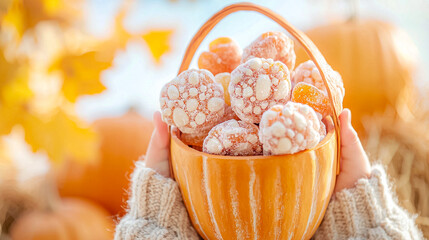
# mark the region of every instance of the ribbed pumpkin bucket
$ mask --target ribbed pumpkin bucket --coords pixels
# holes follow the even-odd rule
[[[206,154],[189,147],[180,140],[180,131],[176,128],[171,128],[171,152],[170,161],[172,173],[179,186],[187,209],[194,227],[204,239],[308,239],[314,234],[322,220],[333,191],[339,167],[339,129],[337,113],[340,109],[335,109],[334,102],[339,100],[332,98],[329,70],[325,60],[313,43],[300,31],[294,28],[280,16],[263,7],[248,3],[238,3],[227,7],[217,13],[203,25],[191,41],[186,51],[179,73],[187,69],[197,48],[208,33],[220,20],[231,13],[242,10],[259,12],[275,21],[289,32],[305,49],[318,68],[327,88],[331,103],[332,115],[327,122],[327,136],[315,148],[290,155],[237,157]]]

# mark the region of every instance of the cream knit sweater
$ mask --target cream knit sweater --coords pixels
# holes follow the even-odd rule
[[[416,226],[412,217],[403,209],[399,207],[391,193],[385,172],[381,166],[373,166],[370,179],[360,179],[354,188],[344,190],[335,194],[329,205],[322,223],[313,238],[318,239],[423,239],[421,232]],[[177,183],[170,179],[165,178],[150,169],[146,168],[142,162],[138,162],[132,177],[131,195],[128,202],[129,206],[128,212],[121,220],[116,228],[115,240],[123,240],[146,239],[150,240],[161,239],[201,239],[196,232],[191,223],[181,197],[180,191]]]

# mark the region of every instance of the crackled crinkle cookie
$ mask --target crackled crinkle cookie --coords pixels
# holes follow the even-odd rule
[[[201,54],[198,60],[198,65],[200,69],[207,69],[215,75],[219,73],[228,72],[230,73],[233,69],[240,64],[241,58],[241,49],[235,41],[228,37],[222,37],[214,40],[209,44],[209,51],[206,51]]]
[[[203,147],[203,151],[207,153],[219,155],[244,156],[258,155],[262,155],[262,147],[259,141],[258,136],[258,127],[254,124],[242,121],[239,121],[232,119],[217,125],[211,129],[208,135],[204,141]]]
[[[205,138],[207,137],[208,133],[211,129],[209,129],[204,131],[200,131],[196,133],[182,133],[181,135],[181,139],[184,143],[193,147],[197,149],[198,150],[202,150],[203,143]],[[235,113],[229,105],[225,109],[225,113],[223,117],[218,121],[220,122],[224,122],[232,119],[239,120]]]
[[[282,32],[266,32],[260,36],[255,40],[248,46],[243,50],[242,62],[245,62],[252,58],[256,57],[269,59],[270,58],[276,61],[280,61],[284,63],[288,68],[291,72],[293,69],[295,64],[296,56],[294,50],[294,41]]]
[[[214,81],[214,76],[208,71],[203,69],[199,70],[191,69],[183,72],[177,77],[163,87],[161,93],[160,102],[163,119],[167,124],[177,126],[182,133],[195,133],[203,131],[207,131],[220,122],[224,115],[226,106],[224,99],[224,95],[222,86]]]
[[[320,142],[320,121],[312,108],[306,105],[292,102],[289,102],[285,105],[277,105],[272,107],[263,114],[260,124],[259,139],[263,145],[263,149],[264,155],[269,155],[292,154],[307,149],[315,147]]]
[[[234,111],[241,120],[259,124],[263,112],[272,106],[278,104],[284,104],[289,100],[291,91],[290,77],[290,73],[286,65],[279,61],[274,61],[271,59],[257,58],[253,58],[238,66],[231,74],[231,81],[228,88],[231,100],[231,106]]]
[[[298,83],[302,82],[310,84],[327,94],[326,86],[325,85],[318,69],[312,60],[309,60],[300,64],[292,73],[292,80],[291,78],[292,88]],[[342,79],[339,73],[330,68],[332,72],[333,79],[333,86],[337,88],[335,89],[339,94],[342,100],[344,97],[345,91]]]

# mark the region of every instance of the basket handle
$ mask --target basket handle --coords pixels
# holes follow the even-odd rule
[[[313,42],[301,31],[289,24],[283,17],[267,8],[251,3],[235,3],[224,8],[215,14],[199,29],[190,42],[187,48],[180,67],[178,74],[188,69],[194,55],[201,43],[209,32],[225,17],[232,13],[239,11],[253,11],[261,13],[276,22],[293,36],[302,46],[313,61],[318,69],[326,87],[331,106],[331,109],[333,114],[332,118],[334,123],[337,142],[337,157],[336,155],[337,163],[337,174],[339,174],[340,154],[340,131],[338,115],[342,108],[336,109],[336,106],[341,106],[341,104],[334,105],[342,100],[337,98],[337,95],[332,94],[332,89],[334,89],[332,83],[335,77],[325,59]]]

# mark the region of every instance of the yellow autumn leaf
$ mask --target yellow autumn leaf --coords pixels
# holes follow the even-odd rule
[[[156,63],[160,63],[161,57],[166,53],[170,51],[170,38],[173,31],[172,29],[155,29],[147,32],[148,33],[143,34],[143,38],[145,42],[146,42],[153,57]]]
[[[3,0],[1,1],[0,2],[0,22],[1,22],[4,16],[8,11],[11,5],[12,1],[13,0]]]
[[[83,125],[76,117],[67,113],[63,110],[59,110],[51,116],[45,116],[27,115],[21,124],[24,130],[26,142],[32,147],[33,151],[44,150],[52,161],[57,162],[61,162],[67,159],[71,159],[88,162],[96,160],[97,155],[98,143],[96,133],[87,126]]]
[[[96,94],[102,92],[106,87],[100,82],[100,73],[111,66],[111,62],[105,62],[98,58],[98,53],[93,51],[92,52],[88,52],[81,55],[65,54],[61,56],[49,67],[49,71],[52,72],[59,71],[63,78],[62,92],[67,99],[72,102],[75,102],[79,96],[89,94]]]
[[[78,5],[80,1],[54,0],[5,0],[11,2],[7,12],[4,16],[2,25],[11,27],[15,29],[19,37],[23,36],[24,32],[35,27],[39,22],[49,20],[55,20],[62,24],[72,22],[70,21],[75,21],[79,14],[73,6]]]
[[[16,72],[19,67],[19,63],[12,61],[6,59],[3,48],[0,47],[0,89],[5,85],[11,81],[12,81],[14,77],[16,74]]]
[[[2,49],[0,47],[0,135],[8,134],[13,126],[19,122],[21,116],[21,112],[27,108],[28,102],[32,98],[33,94],[28,85],[28,67],[26,63],[21,62],[9,61],[5,59]]]

